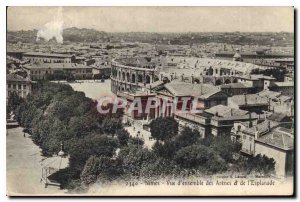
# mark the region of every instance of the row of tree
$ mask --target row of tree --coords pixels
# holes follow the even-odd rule
[[[115,114],[101,114],[97,112],[97,102],[85,97],[84,93],[74,91],[69,85],[44,82],[39,82],[32,95],[23,100],[14,98],[10,109],[14,109],[17,121],[30,133],[34,142],[41,147],[43,155],[50,156],[59,152],[61,142],[63,142],[65,152],[69,157],[69,166],[51,176],[61,183],[63,187],[76,190],[101,180],[101,182],[109,182],[113,180],[119,180],[144,179],[168,177],[183,177],[191,175],[207,175],[229,171],[236,171],[249,173],[255,171],[267,174],[273,171],[275,162],[271,159],[261,156],[245,158],[239,154],[241,144],[232,142],[229,137],[208,137],[202,140],[199,131],[186,127],[179,131],[179,127],[177,121],[170,117],[154,119],[150,125],[151,135],[156,141],[151,149],[145,148],[143,139],[130,136],[121,123],[122,111],[119,111]],[[108,110],[113,106],[107,105]]]

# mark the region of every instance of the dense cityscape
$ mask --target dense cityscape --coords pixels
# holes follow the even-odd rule
[[[111,33],[89,29],[71,27],[63,31],[63,42],[59,43],[55,37],[48,40],[37,37],[39,30],[19,31],[7,31],[6,75],[7,81],[7,138],[17,143],[8,148],[7,157],[10,162],[22,161],[26,165],[26,160],[17,153],[25,143],[34,150],[28,153],[39,153],[34,157],[35,165],[29,169],[36,169],[30,180],[41,181],[48,189],[54,185],[72,192],[84,192],[95,184],[131,181],[143,181],[147,184],[156,184],[158,179],[166,179],[211,176],[216,174],[254,176],[266,176],[282,180],[294,176],[294,34],[285,32],[271,33],[245,33],[241,32],[215,33],[146,33],[141,32]],[[122,100],[127,104],[117,106],[117,112],[113,113],[114,103],[98,103],[102,97]],[[103,114],[99,113],[99,107],[107,109],[109,113]],[[150,102],[153,107],[149,111],[145,110]],[[8,169],[14,167],[8,163]]]

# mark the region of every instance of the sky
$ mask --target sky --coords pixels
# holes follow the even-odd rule
[[[57,14],[58,10],[62,10],[62,15],[63,27],[93,28],[100,31],[113,32],[233,32],[237,31],[244,32],[278,32],[282,31],[289,32],[294,32],[294,11],[293,7],[64,7],[60,9],[57,7],[8,7],[7,12],[7,29],[10,31],[23,30],[40,29],[52,22]]]

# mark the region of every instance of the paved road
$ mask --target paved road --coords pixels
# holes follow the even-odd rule
[[[57,194],[61,195],[64,194],[64,190],[61,190],[57,187],[49,186],[45,188],[43,183],[40,182],[41,174],[41,161],[43,158],[40,153],[41,149],[33,143],[31,139],[27,135],[24,139],[22,128],[18,127],[19,128],[7,129],[6,146],[6,157],[7,195],[50,195]]]
[[[151,149],[153,145],[155,142],[155,140],[154,139],[150,140],[149,137],[151,137],[151,133],[149,131],[143,130],[144,129],[140,126],[134,126],[136,127],[131,126],[129,127],[125,127],[125,129],[131,134],[129,135],[133,137],[137,137],[138,130],[139,132],[140,130],[140,134],[139,137],[143,139],[145,144],[144,145],[146,148]]]

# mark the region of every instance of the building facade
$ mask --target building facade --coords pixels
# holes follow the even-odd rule
[[[23,98],[27,97],[31,92],[32,88],[32,81],[28,79],[26,79],[16,74],[9,74],[7,75],[6,86],[6,98],[7,98],[12,94],[14,93],[19,96]]]
[[[126,91],[131,92],[135,92],[141,90],[146,87],[147,84],[150,84],[154,82],[154,78],[156,70],[155,71],[155,66],[147,65],[136,65],[136,63],[129,65],[123,63],[127,63],[126,62],[122,60],[114,60],[111,64],[111,91],[116,94],[118,93],[116,92],[122,92]]]
[[[75,62],[75,57],[74,55],[60,54],[42,53],[40,52],[28,52],[23,54],[23,60],[27,60],[31,63],[38,63],[36,62],[43,63],[70,63]]]
[[[74,75],[74,79],[92,79],[93,77],[92,67],[86,66],[81,64],[71,63],[37,63],[35,64],[28,64],[23,66],[23,67],[28,73],[29,77],[33,80],[43,80],[51,78],[51,74],[52,76],[58,72],[62,72],[68,74]]]

